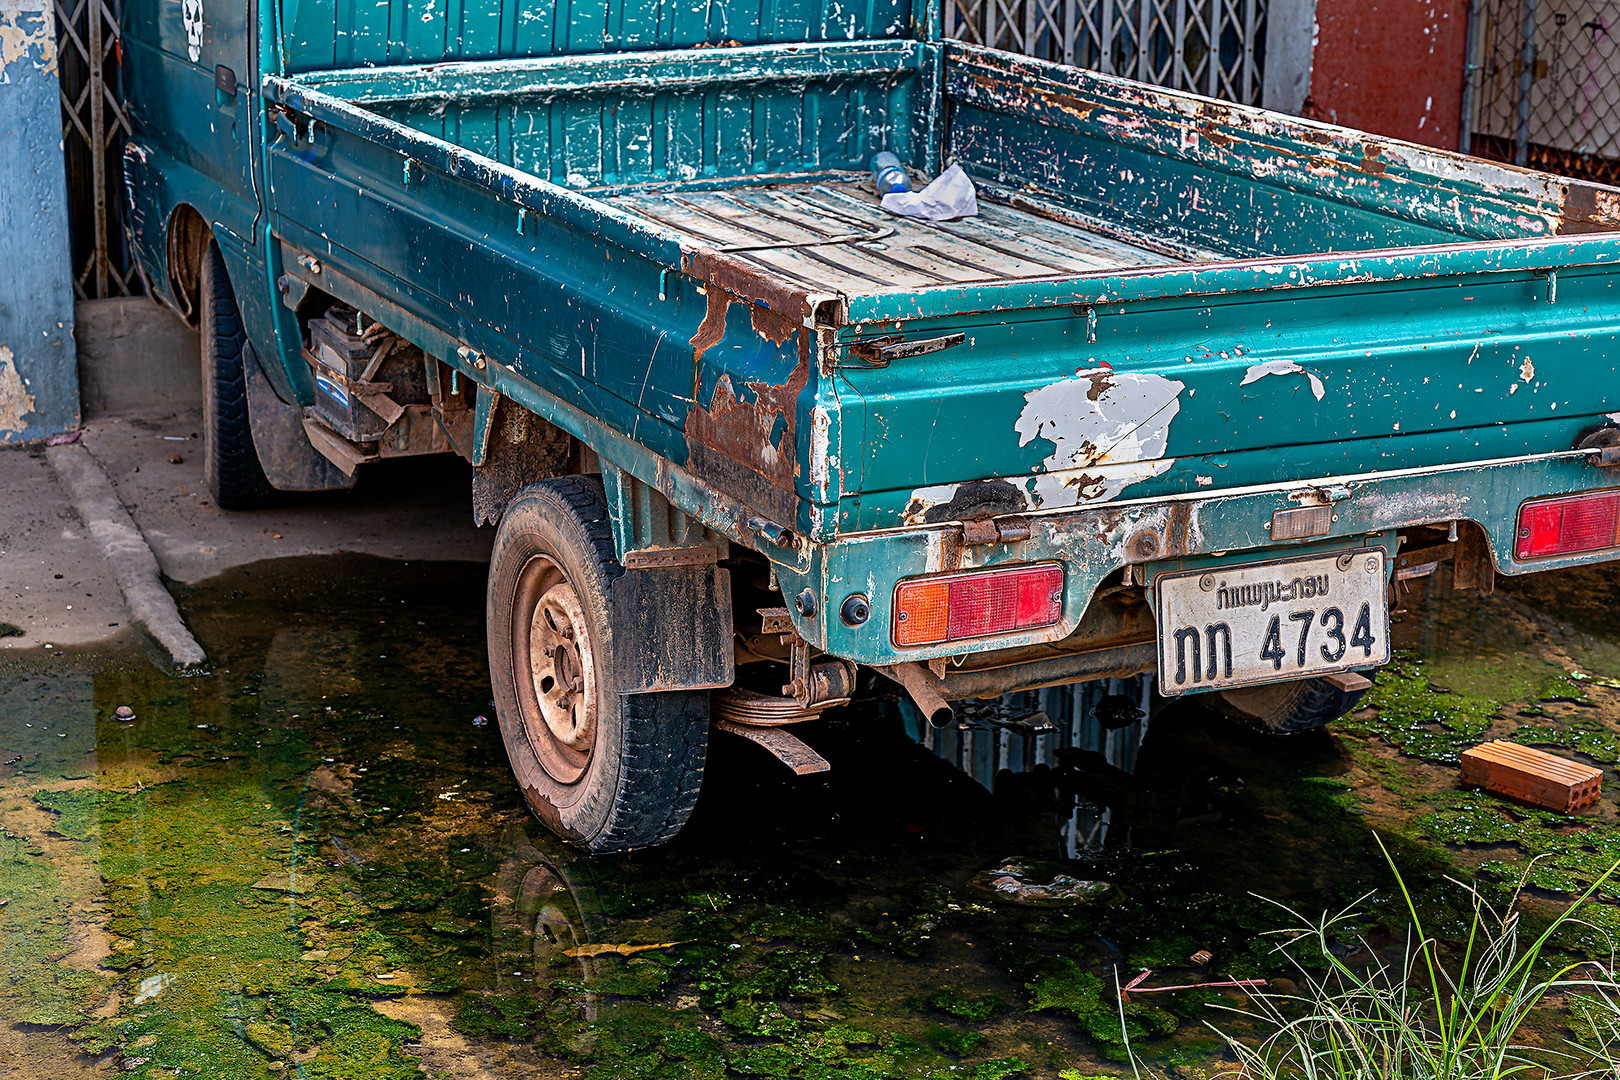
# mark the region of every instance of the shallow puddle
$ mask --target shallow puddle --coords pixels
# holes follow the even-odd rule
[[[489,701],[482,628],[483,568],[331,556],[252,566],[180,597],[214,667],[192,678],[163,673],[142,655],[27,657],[0,670],[0,926],[0,1070],[9,1076],[400,1077],[1054,1077],[1123,1073],[1125,1042],[1172,1075],[1196,1077],[1221,1061],[1211,1005],[1242,1006],[1234,988],[1129,994],[1122,1027],[1113,986],[1152,968],[1143,988],[1288,974],[1273,933],[1294,921],[1264,896],[1312,916],[1382,888],[1371,910],[1387,906],[1389,877],[1373,829],[1395,838],[1405,867],[1493,866],[1502,874],[1546,850],[1548,891],[1578,883],[1602,851],[1620,853],[1612,809],[1563,820],[1455,790],[1456,747],[1494,734],[1579,747],[1607,767],[1617,759],[1620,658],[1601,611],[1529,588],[1480,601],[1444,596],[1406,611],[1400,663],[1343,731],[1277,740],[1246,733],[1190,702],[1157,708],[1141,682],[1063,688],[964,706],[948,728],[927,731],[881,680],[859,704],[801,730],[834,767],[822,777],[795,778],[752,743],[717,734],[698,814],[674,845],[630,856],[586,858],[556,842],[525,811],[511,783]]]

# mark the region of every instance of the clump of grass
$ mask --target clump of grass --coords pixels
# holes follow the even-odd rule
[[[1516,900],[1498,911],[1475,887],[1466,885],[1473,916],[1460,941],[1448,948],[1428,932],[1404,881],[1390,860],[1410,928],[1396,958],[1349,962],[1335,943],[1355,916],[1350,909],[1312,921],[1285,907],[1299,922],[1280,948],[1295,961],[1300,990],[1294,994],[1258,992],[1248,1010],[1232,1010],[1267,1034],[1257,1042],[1244,1041],[1213,1025],[1239,1063],[1228,1075],[1254,1080],[1492,1080],[1522,1075],[1570,1080],[1580,1077],[1620,1075],[1620,987],[1613,958],[1556,966],[1549,962],[1549,944],[1567,924],[1580,922],[1580,911],[1620,865],[1616,864],[1528,943],[1523,942]],[[1561,998],[1584,1018],[1575,1038],[1555,1047],[1526,1043],[1533,1013]],[[1377,957],[1370,945],[1358,936],[1356,956]]]

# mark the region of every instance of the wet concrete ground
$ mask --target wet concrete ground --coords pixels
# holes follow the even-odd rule
[[[1075,1077],[1125,1074],[1124,1041],[1173,1077],[1218,1071],[1223,1052],[1208,1024],[1240,1033],[1241,990],[1207,989],[1129,996],[1122,1020],[1112,987],[1151,967],[1147,987],[1294,974],[1274,935],[1294,921],[1274,900],[1312,917],[1359,900],[1372,939],[1400,926],[1382,837],[1434,924],[1455,927],[1465,907],[1447,872],[1507,882],[1530,866],[1537,900],[1551,907],[1620,857],[1613,790],[1620,753],[1620,632],[1611,615],[1620,574],[1606,569],[1515,581],[1489,599],[1415,587],[1397,618],[1401,656],[1363,708],[1330,733],[1274,739],[1237,729],[1189,700],[1136,717],[1146,689],[1126,682],[1029,694],[964,709],[955,727],[926,734],[885,689],[802,732],[834,765],[824,777],[794,778],[754,745],[717,735],[699,812],[676,844],[626,857],[585,859],[549,838],[513,791],[489,705],[481,623],[483,566],[317,555],[252,564],[179,591],[182,606],[213,666],[187,678],[157,667],[141,647],[6,652],[0,668],[0,1074],[9,1076],[398,1077]],[[1603,765],[1610,790],[1598,807],[1573,817],[1514,807],[1456,787],[1456,753],[1485,737],[1512,737]],[[1605,906],[1559,945],[1573,955],[1598,951],[1616,909]],[[1062,899],[1036,903],[1020,883],[1051,883],[1060,874],[1098,886],[1061,885]]]

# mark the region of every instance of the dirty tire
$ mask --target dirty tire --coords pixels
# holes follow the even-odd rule
[[[1208,696],[1208,704],[1217,712],[1263,730],[1280,734],[1298,733],[1317,730],[1340,718],[1357,707],[1367,690],[1344,691],[1324,679],[1318,678],[1221,691]],[[1363,673],[1370,679],[1376,677],[1374,672]]]
[[[246,339],[238,307],[216,243],[210,240],[202,261],[200,275],[201,312],[200,318],[204,415],[204,462],[206,483],[218,507],[228,510],[243,510],[263,506],[273,491],[264,474],[253,442],[248,414],[245,361]]]
[[[695,806],[707,754],[709,695],[690,691],[620,695],[615,678],[609,610],[613,582],[620,574],[601,485],[593,478],[570,476],[527,485],[506,506],[493,547],[486,604],[488,650],[494,698],[509,761],[527,804],[542,822],[573,844],[594,852],[623,851],[665,843],[681,831]],[[570,619],[582,629],[558,636],[550,629]]]

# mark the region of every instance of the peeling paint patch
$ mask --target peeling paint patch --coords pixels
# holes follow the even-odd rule
[[[0,0],[0,83],[11,82],[9,70],[14,64],[29,63],[44,75],[55,76],[57,68],[56,35],[52,5],[44,0]]]
[[[1075,376],[1026,393],[1026,405],[1015,425],[1022,447],[1041,437],[1054,443],[1054,452],[1042,462],[1044,472],[1033,477],[1030,490],[1038,507],[1114,499],[1126,486],[1162,473],[1172,464],[1164,458],[1169,428],[1180,407],[1179,396],[1186,384],[1156,374],[1124,372],[1101,368],[1078,372]]]
[[[1165,456],[1170,425],[1179,411],[1182,382],[1151,373],[1120,372],[1102,367],[1080,371],[1074,376],[1026,393],[1025,406],[1015,426],[1024,447],[1039,437],[1053,443],[1053,452],[1032,475],[926,487],[914,490],[904,516],[908,523],[936,522],[1112,500],[1131,485],[1165,473],[1174,462]]]
[[[809,469],[812,485],[816,487],[824,500],[831,498],[834,493],[829,490],[831,477],[830,445],[830,415],[824,406],[818,404],[811,410],[811,417]]]
[[[1527,383],[1533,381],[1535,373],[1533,365],[1529,357],[1526,357],[1520,367],[1520,379]]]
[[[1266,376],[1275,375],[1303,374],[1307,376],[1314,396],[1319,401],[1325,397],[1325,387],[1321,379],[1295,362],[1281,359],[1275,359],[1250,366],[1239,386],[1247,386]]]
[[[27,390],[17,370],[12,349],[0,344],[0,441],[9,441],[27,428],[26,415],[36,411],[36,399]]]
[[[904,513],[905,523],[914,525],[962,521],[984,520],[1002,515],[1018,513],[1033,507],[1030,492],[1012,480],[992,480],[930,486],[914,490]]]

